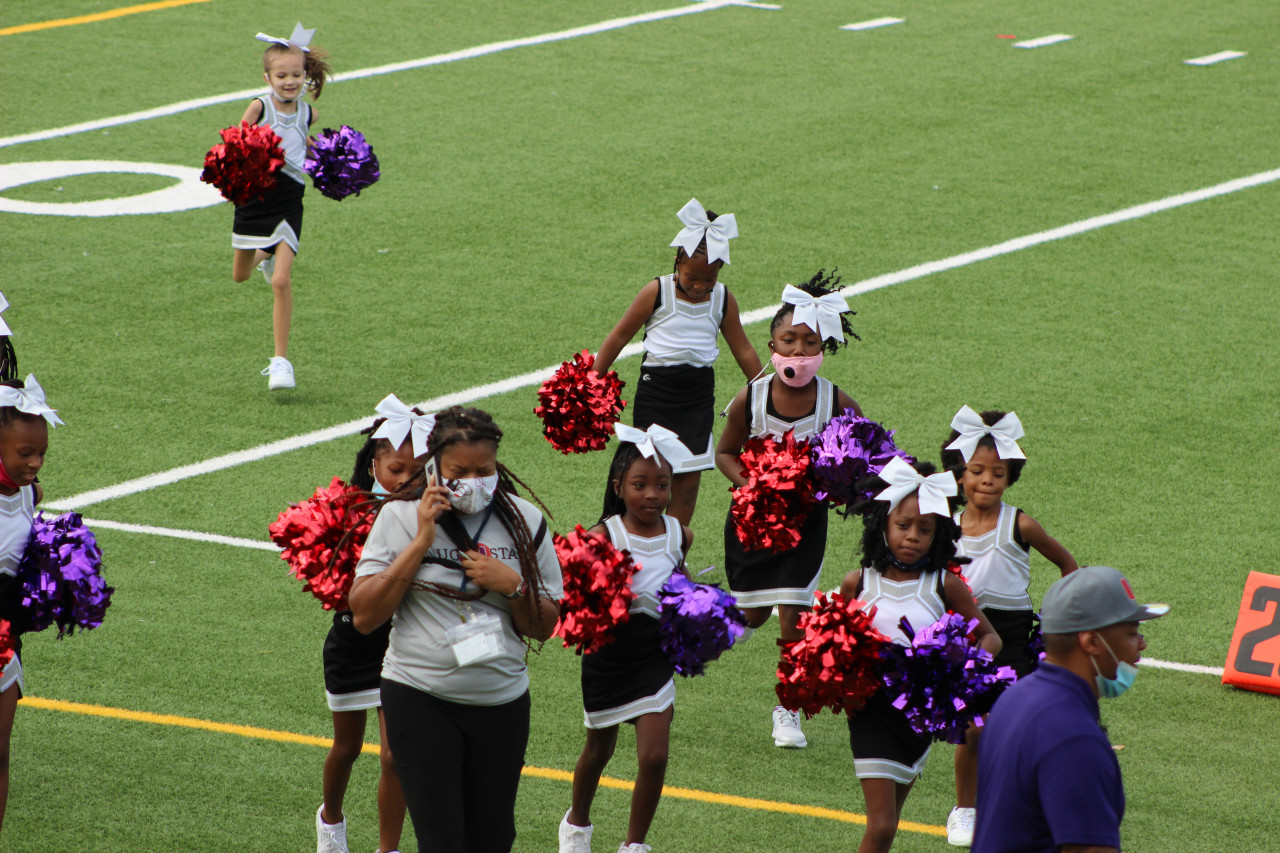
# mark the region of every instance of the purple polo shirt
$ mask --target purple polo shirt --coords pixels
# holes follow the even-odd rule
[[[1089,845],[1120,848],[1119,828],[1124,812],[1125,802],[1119,764],[1099,721],[1098,701],[1088,683],[1070,671],[1043,661],[1036,671],[1010,687],[994,706],[980,740],[976,824],[972,853],[1056,853],[1063,844]]]

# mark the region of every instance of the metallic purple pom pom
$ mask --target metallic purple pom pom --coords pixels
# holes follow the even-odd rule
[[[694,677],[704,672],[706,664],[715,660],[744,633],[745,617],[737,607],[735,598],[715,585],[696,583],[679,571],[672,574],[660,592],[660,625],[661,647],[679,674]]]
[[[837,506],[850,505],[872,497],[872,492],[860,492],[854,488],[857,482],[879,473],[892,457],[899,456],[910,462],[915,462],[913,457],[897,448],[893,441],[893,434],[875,421],[855,415],[852,409],[846,409],[842,414],[832,419],[820,433],[811,440],[812,472],[818,488],[817,498]]]
[[[114,588],[106,586],[101,574],[102,558],[94,536],[77,513],[67,513],[51,520],[38,513],[34,519],[27,546],[17,571],[17,579],[22,589],[21,605],[26,617],[18,619],[20,632],[37,632],[57,623],[60,637],[74,632],[75,628],[90,629],[101,625]]]
[[[363,189],[377,181],[380,176],[379,163],[369,144],[361,133],[344,124],[339,130],[325,129],[317,136],[304,164],[305,171],[312,176],[315,188],[325,196],[339,201],[350,195],[358,195]]]

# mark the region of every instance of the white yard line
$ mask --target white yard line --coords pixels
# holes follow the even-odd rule
[[[339,82],[411,70],[469,59],[518,48],[541,45],[619,29],[635,25],[733,6],[751,6],[739,0],[701,0],[681,7],[625,17],[540,35],[491,43],[428,57],[336,74],[330,81]],[[72,135],[166,116],[228,102],[250,99],[263,93],[263,88],[256,88],[190,100],[155,108],[42,131],[0,138],[0,148]]]
[[[1233,59],[1242,58],[1248,55],[1244,52],[1232,50],[1225,50],[1213,54],[1196,58],[1185,60],[1184,64],[1199,66],[1206,66]]]
[[[84,523],[91,529],[108,529],[140,534],[155,535],[187,540],[196,541],[269,551],[279,553],[281,549],[270,542],[183,529],[166,528],[147,525],[140,525],[99,519],[83,518]]]
[[[1057,34],[1013,43],[1014,48],[1032,49],[1064,42],[1073,39],[1073,36],[1064,34]]]
[[[929,262],[868,279],[845,288],[845,294],[854,295],[916,279],[1175,208],[1280,180],[1280,168],[1090,218],[936,261]],[[50,508],[60,511],[71,510],[136,493],[357,433],[371,421],[370,415],[354,421],[153,474],[47,503]],[[425,411],[435,411],[450,405],[470,404],[491,396],[539,384],[552,374],[557,364],[528,373],[435,398],[418,404]],[[770,319],[780,306],[775,304],[742,313],[744,326]],[[620,353],[619,360],[643,351],[639,344],[631,344]]]
[[[1139,660],[1140,665],[1154,668],[1167,669],[1191,673],[1213,675],[1219,677],[1223,675],[1224,671],[1223,667],[1206,666],[1159,660],[1144,657]]]
[[[850,31],[860,31],[898,24],[905,22],[905,19],[894,17],[882,17],[875,19],[841,26],[840,29]]]

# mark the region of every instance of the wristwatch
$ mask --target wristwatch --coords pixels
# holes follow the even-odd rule
[[[510,594],[503,594],[504,598],[511,600],[515,600],[522,597],[527,593],[529,586],[527,580],[522,577],[515,591]]]

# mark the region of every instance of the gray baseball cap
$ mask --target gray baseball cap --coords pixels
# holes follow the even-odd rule
[[[1139,604],[1126,578],[1116,569],[1105,566],[1087,566],[1067,575],[1053,584],[1043,598],[1041,610],[1041,629],[1043,633],[1059,634],[1098,629],[1119,623],[1150,620],[1164,615],[1171,609],[1165,604]]]

